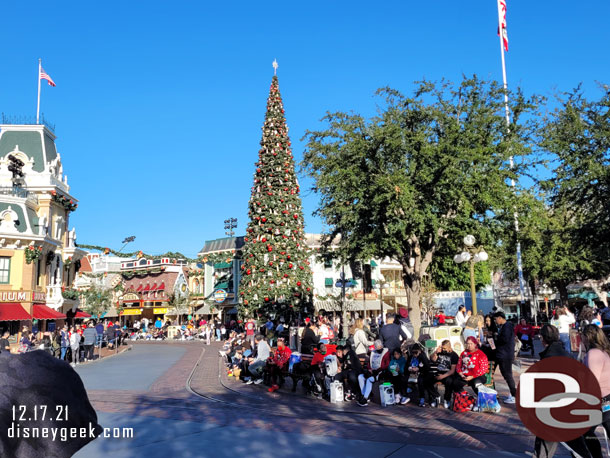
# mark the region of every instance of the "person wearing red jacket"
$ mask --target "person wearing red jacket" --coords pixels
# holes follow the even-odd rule
[[[514,330],[515,334],[522,343],[523,346],[522,349],[523,350],[531,349],[531,355],[534,356],[534,350],[533,339],[535,334],[535,330],[532,326],[527,324],[525,319],[522,318],[519,325],[516,326]]]
[[[273,355],[268,361],[267,365],[271,378],[272,386],[267,390],[272,393],[280,388],[277,382],[282,371],[288,364],[291,354],[291,349],[285,346],[285,339],[281,337],[277,339],[277,348]]]
[[[466,340],[466,350],[460,356],[456,370],[456,375],[451,385],[445,386],[449,393],[445,398],[446,399],[454,392],[458,393],[463,391],[465,386],[468,385],[474,390],[476,396],[478,393],[478,385],[486,383],[486,375],[489,369],[489,362],[487,356],[479,349],[479,345],[477,339],[471,336]]]

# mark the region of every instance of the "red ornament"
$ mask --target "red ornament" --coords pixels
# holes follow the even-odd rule
[[[269,266],[273,266],[273,262],[269,262]]]
[[[275,280],[270,280],[270,284],[274,284],[275,282]]]
[[[290,254],[289,256],[288,254],[287,259],[290,260],[291,258]]]
[[[267,218],[265,217],[264,216],[261,220],[263,223],[267,221]]]
[[[268,297],[264,297],[264,299],[267,303],[269,300],[269,298]]]
[[[246,271],[247,275],[251,275],[251,270],[249,269]]]
[[[248,300],[244,300],[244,305],[248,305]]]
[[[302,283],[299,281],[297,282],[297,286],[301,286]]]
[[[264,236],[261,240],[262,242],[266,242],[267,240]]]
[[[269,245],[267,247],[268,252],[271,252],[272,251],[272,247],[273,246]]]
[[[298,219],[298,214],[295,214],[293,215],[294,219]]]
[[[262,169],[258,168],[256,169],[257,173],[260,173],[262,171],[260,170]]]
[[[309,293],[310,289],[308,286],[306,289]]]
[[[290,276],[288,274],[284,274],[284,278],[286,278]]]
[[[287,266],[291,269],[293,268],[293,264],[291,263]]]

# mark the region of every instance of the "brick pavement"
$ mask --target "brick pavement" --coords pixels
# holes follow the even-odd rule
[[[374,405],[362,409],[353,403],[334,404],[281,390],[270,395],[263,385],[257,386],[247,385],[227,376],[217,354],[219,343],[207,347],[198,342],[172,343],[187,349],[182,358],[163,373],[148,390],[137,391],[123,390],[94,390],[89,392],[92,403],[98,411],[209,423],[217,425],[322,435],[353,439],[382,441],[488,450],[502,450],[520,452],[532,449],[533,438],[520,422],[513,406],[503,406],[501,414],[456,413],[442,409],[420,408],[412,405],[384,408]],[[190,384],[193,394],[187,390],[187,381],[196,364]],[[163,345],[164,343],[137,343],[133,345]],[[498,372],[498,383],[502,393],[501,378]]]

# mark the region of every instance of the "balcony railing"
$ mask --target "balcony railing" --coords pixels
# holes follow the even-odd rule
[[[36,204],[38,204],[38,198],[36,194],[26,190],[26,189],[19,187],[0,187],[0,196],[4,195],[22,198],[33,201]]]
[[[49,121],[45,119],[44,114],[41,113],[39,122],[36,122],[35,116],[17,115],[7,115],[3,112],[0,117],[1,124],[10,125],[44,125],[53,132],[55,131],[55,125],[50,123]]]

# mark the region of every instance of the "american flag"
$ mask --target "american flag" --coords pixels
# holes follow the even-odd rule
[[[501,18],[501,25],[498,29],[498,35],[501,34],[503,41],[505,51],[508,52],[508,39],[506,21],[506,11],[507,7],[506,4],[506,0],[498,0],[498,5]]]
[[[47,80],[48,84],[51,86],[55,87],[56,85],[52,79],[41,67],[40,72],[39,78],[42,79]]]

